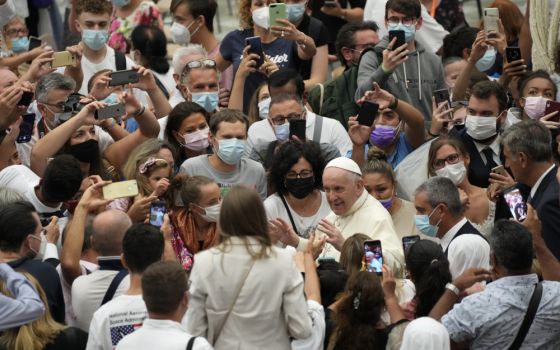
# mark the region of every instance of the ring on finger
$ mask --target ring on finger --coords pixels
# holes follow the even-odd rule
[[[284,37],[285,35],[285,33],[283,29],[281,32],[281,36]]]

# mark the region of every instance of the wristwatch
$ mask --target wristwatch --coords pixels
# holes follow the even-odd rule
[[[458,297],[460,295],[460,291],[455,285],[451,283],[447,283],[445,286],[445,288],[451,291]]]

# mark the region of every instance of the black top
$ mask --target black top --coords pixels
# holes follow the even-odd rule
[[[88,334],[82,330],[78,328],[72,327],[68,327],[58,334],[54,341],[46,346],[43,350],[85,350],[86,348],[88,338]]]
[[[7,263],[15,270],[27,272],[37,279],[44,291],[48,300],[50,312],[53,318],[58,322],[64,324],[65,322],[65,306],[61,284],[59,276],[55,268],[51,264],[31,259],[25,257]]]
[[[386,345],[388,341],[388,336],[393,327],[401,323],[400,321],[384,329],[375,329],[375,335],[376,343],[373,349],[366,348],[365,345],[361,350],[385,349]],[[333,312],[329,308],[325,308],[326,331],[325,334],[324,349],[326,350],[328,348],[329,342],[333,332],[336,328],[336,323],[333,317]],[[333,348],[336,350],[347,350],[344,344],[338,344]]]
[[[453,238],[452,238],[445,251],[446,256],[447,255],[449,247],[452,241],[456,239],[458,237],[465,234],[472,234],[477,235],[481,237],[485,240],[487,241],[487,239],[471,224],[468,220],[457,232]]]
[[[325,25],[321,21],[317,19],[304,14],[301,23],[297,27],[298,30],[304,33],[313,39],[316,47],[318,48],[322,46],[327,45],[329,41],[329,33]],[[299,66],[298,70],[304,80],[310,79],[311,72],[312,58],[311,60],[303,61],[304,60],[299,61]]]

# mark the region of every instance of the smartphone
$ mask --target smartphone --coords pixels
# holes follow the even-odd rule
[[[94,115],[96,120],[97,119],[102,120],[111,118],[115,118],[120,117],[125,115],[125,105],[121,103],[117,103],[117,104],[107,106],[99,109],[95,111]]]
[[[275,26],[273,25],[282,26],[286,26],[285,24],[277,22],[276,20],[279,19],[287,19],[286,4],[284,3],[271,3],[269,6],[269,12],[270,26]]]
[[[546,102],[544,115],[547,115],[555,111],[559,112],[554,116],[549,119],[549,121],[560,122],[560,102],[556,102],[550,100]]]
[[[116,182],[105,186],[102,188],[103,192],[104,199],[109,200],[113,200],[118,198],[131,197],[138,195],[138,186],[136,180],[129,180],[127,181]]]
[[[23,92],[22,96],[17,104],[19,106],[24,106],[28,107],[31,103],[33,99],[34,93],[31,91],[26,91],[24,92]]]
[[[403,30],[390,30],[389,33],[389,42],[391,42],[395,37],[397,38],[395,43],[393,46],[393,50],[394,50],[400,47],[406,43],[405,40],[405,34]]]
[[[249,37],[245,39],[246,46],[250,46],[248,53],[253,53],[259,55],[259,59],[257,61],[257,68],[261,66],[264,62],[264,54],[260,37],[256,36],[254,37]]]
[[[373,125],[374,121],[377,116],[379,105],[375,103],[368,101],[364,101],[359,111],[357,120],[360,125],[364,125],[370,127]]]
[[[112,72],[110,76],[111,80],[109,83],[109,86],[117,86],[126,85],[130,83],[137,83],[139,80],[139,75],[137,71],[133,70],[121,70],[123,71],[118,71]]]
[[[323,2],[325,7],[329,7],[333,8],[337,7],[337,1],[331,0],[327,0]]]
[[[289,123],[289,128],[290,132],[289,137],[290,141],[292,138],[292,136],[297,136],[301,141],[305,141],[306,139],[306,133],[305,135],[306,127],[306,120],[304,119],[291,119]]]
[[[499,165],[491,169],[491,172],[494,173],[504,176],[508,176],[509,175],[505,169],[503,165]]]
[[[405,254],[406,255],[411,246],[416,242],[420,240],[420,236],[418,235],[412,235],[410,236],[406,236],[402,238],[403,250]]]
[[[26,143],[30,141],[32,137],[34,125],[35,123],[35,115],[36,114],[33,113],[29,114],[24,114],[22,117],[22,122],[20,125],[19,132],[18,136],[16,140],[17,143]]]
[[[29,42],[28,51],[30,51],[36,48],[41,46],[42,42],[41,40],[35,37],[29,37]]]
[[[439,90],[435,90],[434,92],[434,96],[436,103],[437,106],[444,102],[447,102],[449,107],[451,105],[450,98],[449,90],[447,89],[441,89]]]
[[[507,62],[511,62],[516,61],[522,59],[520,47],[506,47],[506,56]]]
[[[483,11],[484,31],[485,29],[486,36],[488,39],[489,33],[494,32],[498,32],[498,21],[499,15],[498,8],[485,8]]]
[[[62,52],[57,52],[53,53],[53,60],[51,64],[51,68],[55,68],[73,65],[76,61],[76,56],[67,51],[60,51]]]
[[[504,198],[509,207],[512,214],[516,221],[522,222],[527,216],[527,206],[518,188],[514,187],[509,188],[504,190],[503,193]]]
[[[368,240],[364,242],[364,259],[366,271],[370,272],[374,272],[378,275],[382,275],[382,268],[383,262],[381,242],[380,240]]]
[[[154,226],[158,227],[158,228],[162,226],[166,209],[166,206],[164,201],[155,201],[151,203],[150,210],[150,219],[149,223]]]

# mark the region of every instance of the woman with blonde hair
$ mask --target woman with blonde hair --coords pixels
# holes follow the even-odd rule
[[[88,334],[77,327],[67,327],[55,321],[51,316],[46,295],[38,281],[31,275],[25,272],[21,272],[30,282],[37,291],[40,298],[45,306],[45,312],[42,317],[28,324],[9,329],[3,331],[0,337],[0,349],[19,350],[54,350],[73,349],[78,350],[86,348]],[[13,297],[5,282],[0,280],[0,293],[9,297]]]
[[[311,336],[312,327],[303,292],[303,280],[290,251],[273,246],[268,231],[268,223],[263,203],[256,191],[242,186],[236,186],[229,191],[222,204],[219,220],[221,231],[219,245],[195,255],[195,263],[190,276],[190,301],[187,313],[187,331],[193,335],[205,337],[217,350],[239,348],[290,350],[291,348],[290,338],[301,339]]]

